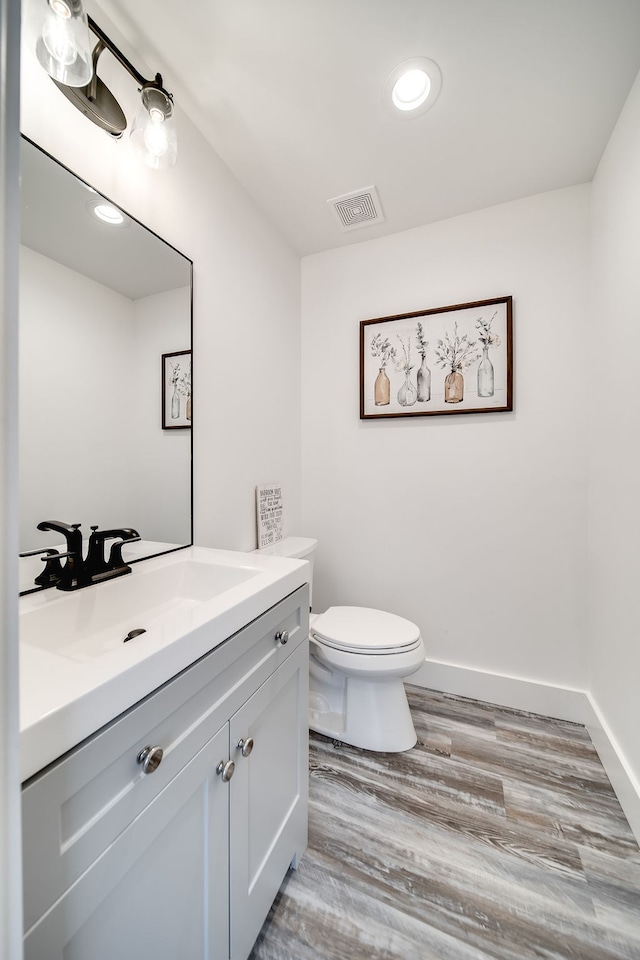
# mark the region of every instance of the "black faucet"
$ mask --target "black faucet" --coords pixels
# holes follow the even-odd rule
[[[86,558],[83,557],[83,542],[80,524],[67,524],[61,521],[43,521],[36,526],[41,531],[54,531],[66,537],[67,552],[54,552],[56,561],[66,557],[66,562],[60,571],[56,570],[56,579],[51,578],[46,582],[62,590],[69,591],[79,589],[89,585],[129,573],[131,569],[122,559],[122,547],[125,542],[134,542],[141,539],[137,531],[132,528],[123,528],[101,531],[93,525]],[[109,560],[105,559],[105,541],[109,539],[118,539],[110,551]],[[42,579],[36,578],[36,582],[43,583]],[[45,550],[36,552],[45,554]]]

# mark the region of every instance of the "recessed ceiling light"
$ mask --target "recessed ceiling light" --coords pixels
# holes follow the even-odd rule
[[[119,209],[105,200],[101,198],[88,201],[86,205],[91,214],[110,226],[122,227],[129,226],[130,220]]]
[[[399,110],[413,110],[420,106],[426,99],[430,90],[431,82],[429,76],[424,70],[417,68],[412,68],[401,74],[392,89],[392,101]]]
[[[383,94],[386,102],[396,116],[414,117],[425,112],[434,104],[440,92],[442,81],[440,70],[435,62],[426,58],[413,58],[399,64],[389,75],[384,85]]]

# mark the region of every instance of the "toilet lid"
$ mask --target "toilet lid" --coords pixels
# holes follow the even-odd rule
[[[405,619],[390,613],[370,608],[345,606],[335,606],[314,618],[311,628],[312,635],[327,645],[346,652],[363,653],[387,653],[404,651],[416,647],[420,641],[420,631],[416,625]]]

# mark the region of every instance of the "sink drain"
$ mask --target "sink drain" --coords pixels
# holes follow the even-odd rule
[[[125,643],[137,637],[146,632],[146,628],[137,628],[130,631],[124,639],[123,642]]]

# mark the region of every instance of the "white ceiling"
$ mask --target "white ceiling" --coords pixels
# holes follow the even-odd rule
[[[178,6],[171,0],[100,0],[101,8],[140,56],[162,74],[180,109],[186,111],[253,198],[301,255],[395,232],[528,195],[590,180],[640,66],[640,0],[191,0]],[[430,111],[413,119],[393,116],[381,98],[384,80],[399,62],[418,55],[436,60],[443,76],[441,96]],[[375,184],[386,218],[384,223],[342,234],[326,200]]]

